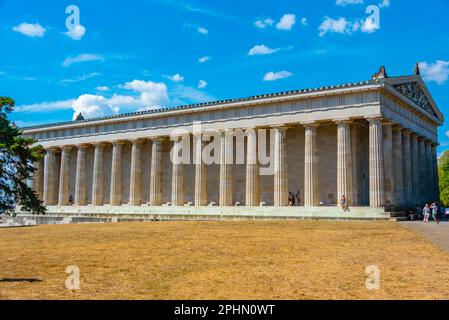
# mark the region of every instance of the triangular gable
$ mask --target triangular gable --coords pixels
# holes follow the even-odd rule
[[[385,79],[387,83],[391,85],[397,91],[411,101],[420,108],[428,113],[442,122],[444,121],[442,113],[440,112],[428,90],[425,84],[420,76],[410,76],[408,77],[403,77],[389,78]]]

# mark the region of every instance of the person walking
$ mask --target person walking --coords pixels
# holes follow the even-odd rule
[[[344,212],[351,211],[349,210],[348,201],[345,195],[342,195],[340,202],[342,208]]]
[[[429,223],[429,219],[431,212],[430,206],[427,203],[423,209],[424,220],[422,221],[425,223]]]
[[[293,197],[291,192],[289,192],[289,195],[288,200],[289,206],[292,206],[293,204]]]
[[[300,191],[298,190],[296,194],[296,198],[297,206],[300,206],[301,199],[300,198]]]
[[[438,218],[438,214],[439,208],[437,203],[433,203],[430,208],[432,209],[432,216],[435,224],[439,224]]]

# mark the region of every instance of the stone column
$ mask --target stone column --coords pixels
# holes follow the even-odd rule
[[[202,152],[204,144],[201,134],[194,134],[194,141],[195,147],[194,151],[195,165],[195,206],[206,206],[208,199],[207,167],[202,158]]]
[[[233,135],[231,130],[226,130],[221,133],[221,140],[220,163],[220,169],[219,190],[220,194],[219,205],[222,206],[233,206]]]
[[[415,160],[414,155],[412,158],[412,152],[411,148],[413,145],[411,142],[411,132],[408,130],[404,130],[402,134],[403,146],[404,171],[404,176],[405,204],[409,207],[414,206],[415,202],[414,198],[418,195],[414,191],[414,174]],[[415,185],[418,186],[419,184]]]
[[[69,192],[70,180],[70,152],[73,147],[62,147],[61,160],[60,172],[59,187],[59,191],[58,206],[65,206],[69,205],[69,200],[70,196]]]
[[[402,132],[402,128],[394,125],[392,134],[393,162],[394,194],[394,205],[397,207],[402,208],[405,204],[404,176],[404,160],[403,153]]]
[[[162,146],[163,138],[153,138],[152,141],[152,148],[151,169],[150,192],[150,206],[161,206],[162,204]]]
[[[384,172],[383,149],[383,139],[382,120],[377,118],[373,119],[369,119],[369,169],[370,177],[369,181],[370,193],[370,206],[374,208],[384,207],[385,203]]]
[[[246,206],[259,206],[260,202],[259,187],[259,167],[257,155],[257,132],[255,128],[249,128],[247,131],[247,152],[246,175]]]
[[[278,127],[274,127],[275,136],[274,155],[274,206],[279,207],[288,206],[288,196],[287,155],[287,127],[282,126]]]
[[[428,199],[427,193],[426,190],[426,160],[425,145],[425,141],[424,137],[419,137],[418,140],[419,163],[419,178],[420,176],[419,184],[420,188],[419,199],[422,206],[426,203],[430,201],[432,199]]]
[[[411,171],[410,170],[411,176],[409,177],[407,176],[407,172],[403,171],[405,172],[404,176],[406,193],[408,192],[410,193],[408,196],[406,195],[407,203],[409,206],[420,205],[419,194],[420,196],[420,170],[419,159],[418,140],[418,136],[413,133],[410,136],[411,149],[410,153]],[[405,162],[405,156],[404,159]]]
[[[112,155],[111,178],[110,195],[110,206],[120,206],[122,203],[122,147],[124,143],[123,141],[112,141],[113,148]]]
[[[360,175],[361,175],[360,171],[359,152],[358,154],[359,146],[359,142],[358,144],[360,123],[354,121],[351,126],[351,142],[352,164],[352,205],[359,205],[361,201],[361,190],[359,190],[360,182]]]
[[[97,206],[102,206],[104,203],[104,144],[100,143],[95,144],[94,162],[93,175],[92,198],[92,205]]]
[[[132,143],[131,161],[130,174],[130,186],[129,201],[129,205],[134,206],[141,206],[141,176],[142,172],[141,165],[141,160],[142,140],[133,140]]]
[[[383,123],[383,148],[384,170],[384,182],[385,196],[384,201],[386,206],[390,206],[394,205],[394,196],[395,192],[394,187],[393,161],[393,155],[392,132],[392,122],[387,121]]]
[[[434,196],[435,200],[440,201],[439,182],[438,162],[437,150],[438,144],[434,143],[432,145],[432,164],[433,176]]]
[[[351,132],[350,127],[351,121],[345,120],[343,121],[338,121],[337,124],[337,196],[339,200],[344,194],[350,203],[353,204],[352,185],[352,159]]]
[[[33,164],[33,166],[35,170],[33,173],[32,177],[31,186],[33,190],[41,201],[43,200],[43,195],[44,177],[43,172],[44,174],[44,159],[39,160]]]
[[[87,163],[87,150],[88,146],[84,145],[80,145],[76,147],[78,148],[77,153],[76,177],[75,186],[75,197],[74,201],[75,205],[80,206],[85,206],[87,203],[87,173],[86,169]]]
[[[304,188],[304,203],[305,207],[319,206],[319,191],[318,168],[317,136],[317,124],[306,124],[305,127],[305,164],[304,173],[305,177]]]
[[[56,149],[47,149],[46,154],[44,160],[44,180],[43,201],[45,206],[51,206],[56,204],[55,193],[56,193],[55,178],[56,173],[54,169],[55,169],[56,165]]]
[[[184,165],[182,162],[182,158],[179,157],[180,152],[183,139],[180,136],[179,140],[174,141],[173,148],[173,153],[174,155],[172,160],[173,164],[172,169],[172,206],[184,206]],[[186,152],[186,149],[181,151]],[[190,152],[190,150],[187,151]]]
[[[431,202],[436,201],[434,193],[434,185],[433,187],[434,180],[434,176],[433,178],[434,172],[433,168],[432,149],[432,142],[428,140],[426,141],[425,142],[425,147],[426,163],[425,178],[426,193],[428,201]]]

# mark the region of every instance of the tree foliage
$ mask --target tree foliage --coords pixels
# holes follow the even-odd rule
[[[440,194],[440,200],[445,207],[449,207],[449,150],[442,155],[438,161],[439,182]]]
[[[9,113],[13,111],[15,103],[13,99],[6,97],[0,97],[0,214],[13,212],[17,204],[22,207],[21,210],[33,212],[35,214],[45,214],[45,208],[36,193],[27,185],[27,181],[35,170],[33,163],[43,158],[43,150],[41,146],[35,145],[36,140],[22,137],[22,132],[7,117]]]

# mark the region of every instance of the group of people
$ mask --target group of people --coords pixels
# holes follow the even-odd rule
[[[301,201],[300,197],[300,193],[298,190],[296,194],[294,194],[291,192],[289,192],[288,203],[289,201],[289,206],[300,206]]]
[[[440,207],[437,202],[435,202],[431,204],[426,204],[424,208],[423,209],[423,222],[425,223],[429,223],[429,219],[431,215],[435,224],[439,224],[438,215],[441,214],[444,216],[448,216],[449,214],[449,208]]]

